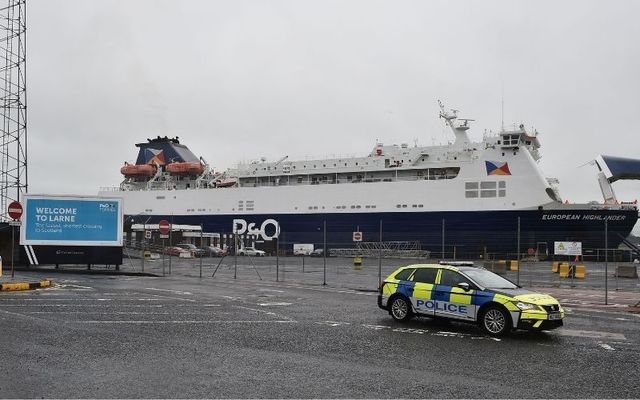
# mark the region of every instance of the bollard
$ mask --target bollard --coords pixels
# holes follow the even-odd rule
[[[560,263],[559,266],[559,274],[560,278],[566,278],[571,277],[571,269],[568,263]]]
[[[552,264],[552,270],[551,268],[552,273],[558,273],[559,271],[559,266],[561,263],[557,261],[554,261]]]
[[[355,256],[353,260],[354,270],[361,270],[362,268],[362,257],[358,256],[356,258]]]
[[[585,279],[586,273],[586,269],[584,265],[576,265],[575,274],[575,278],[580,279]]]
[[[144,251],[144,259],[147,260],[151,260],[151,252],[149,251]]]
[[[519,262],[516,260],[510,260],[509,263],[509,267],[510,271],[518,271],[519,269]]]

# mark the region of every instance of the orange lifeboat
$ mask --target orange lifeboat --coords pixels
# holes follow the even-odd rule
[[[204,166],[199,162],[174,162],[166,165],[166,171],[171,174],[194,175],[198,175],[204,172]]]
[[[129,164],[125,162],[125,164],[120,170],[123,175],[127,177],[150,177],[156,174],[157,167],[152,164],[143,164],[141,165]]]

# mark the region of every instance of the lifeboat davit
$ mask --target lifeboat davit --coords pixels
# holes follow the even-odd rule
[[[204,166],[199,162],[174,162],[166,165],[166,171],[171,174],[194,175],[198,175],[204,173]]]
[[[136,164],[129,164],[125,162],[125,164],[120,170],[123,175],[127,177],[150,177],[155,175],[157,170],[156,165],[150,164],[134,165]]]

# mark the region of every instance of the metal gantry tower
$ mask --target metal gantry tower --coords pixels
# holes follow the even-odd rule
[[[27,166],[27,119],[26,84],[26,0],[6,0],[5,4],[0,10],[0,102],[1,114],[0,171],[0,223],[9,220],[7,209],[8,204],[15,200],[20,202],[22,195],[28,191]]]

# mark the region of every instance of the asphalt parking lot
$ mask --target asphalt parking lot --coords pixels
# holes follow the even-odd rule
[[[473,325],[437,323],[426,318],[399,325],[375,305],[376,293],[366,288],[300,282],[285,275],[278,283],[265,273],[261,281],[253,268],[223,268],[211,279],[212,266],[200,280],[198,264],[173,264],[170,277],[112,276],[55,274],[53,288],[33,291],[0,293],[0,321],[3,331],[0,346],[0,397],[48,397],[118,398],[141,397],[200,398],[223,397],[300,398],[406,397],[594,398],[629,398],[638,396],[640,359],[640,318],[637,314],[569,307],[565,328],[543,333],[517,332],[503,339],[489,338]],[[40,271],[21,275],[40,278]]]

